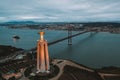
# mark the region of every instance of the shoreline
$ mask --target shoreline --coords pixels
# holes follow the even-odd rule
[[[7,56],[18,51],[22,50],[24,49],[14,47],[9,45],[0,45],[0,56],[1,54],[0,58],[2,56]]]
[[[9,45],[0,45],[0,63],[3,62],[4,62],[12,58],[13,56],[19,54],[16,52],[21,51],[24,49],[14,47]]]

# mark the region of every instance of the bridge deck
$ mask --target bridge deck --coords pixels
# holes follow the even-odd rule
[[[82,31],[82,32],[69,36],[65,37],[61,39],[56,40],[52,42],[49,42],[48,44],[49,46],[60,42],[66,40],[70,38],[75,37],[81,34],[88,32],[89,31]],[[32,48],[31,51],[37,50],[36,49],[36,48]]]

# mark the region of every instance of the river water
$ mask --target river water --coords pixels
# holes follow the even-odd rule
[[[50,57],[55,58],[59,58],[72,60],[76,62],[84,65],[90,67],[96,68],[106,66],[116,66],[120,67],[120,62],[119,64],[120,58],[120,34],[113,34],[106,32],[100,32],[96,33],[92,32],[88,32],[73,38],[72,39],[73,44],[71,45],[67,45],[67,40],[63,41],[53,45],[49,46],[49,51]],[[11,29],[4,27],[0,27],[0,45],[10,45],[19,48],[27,49],[27,50],[32,48],[36,46],[36,43],[39,38],[39,35],[37,34],[40,30],[21,29]],[[59,39],[60,39],[68,35],[67,33],[69,32],[65,31],[62,31],[46,30],[45,33],[45,39],[49,42]],[[20,36],[20,39],[18,40],[13,40],[12,36],[14,35],[16,35]],[[73,32],[73,34],[77,33],[79,32]]]

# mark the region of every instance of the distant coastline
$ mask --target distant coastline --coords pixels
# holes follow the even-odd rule
[[[48,30],[66,30],[71,29],[73,31],[80,31],[85,30],[89,31],[94,29],[95,30],[98,32],[108,32],[118,34],[120,33],[120,23],[118,22],[84,22],[86,23],[82,22],[84,23],[80,22],[82,23],[77,22],[73,22],[69,23],[65,22],[67,23],[63,22],[59,22],[47,23],[41,23],[33,22],[27,21],[29,22],[13,22],[1,23],[0,26],[7,26],[9,28],[16,29],[20,28],[18,29],[33,29]]]

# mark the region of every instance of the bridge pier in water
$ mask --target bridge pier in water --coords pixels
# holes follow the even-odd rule
[[[68,45],[72,45],[72,36],[71,38],[72,34],[72,30],[70,29],[68,29]]]

